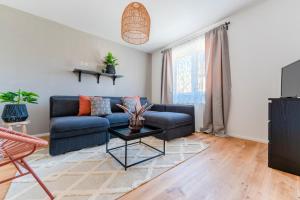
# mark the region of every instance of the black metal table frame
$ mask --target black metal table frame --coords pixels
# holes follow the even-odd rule
[[[158,149],[148,144],[143,142],[142,139],[144,137],[139,138],[139,141],[127,144],[130,142],[119,137],[116,138],[118,138],[124,141],[125,141],[125,145],[119,146],[112,148],[109,149],[108,147],[109,139],[109,134],[114,134],[107,131],[106,134],[106,153],[108,153],[119,163],[123,166],[125,170],[130,167],[147,161],[163,155],[165,155],[165,137],[163,140],[163,150]],[[138,144],[143,144],[159,152],[159,154],[147,158],[131,164],[129,165],[128,166],[127,159],[127,147],[131,145]],[[121,148],[122,148],[125,147],[125,163],[124,163],[115,156],[111,151],[114,150]],[[154,134],[152,135],[161,134],[161,133],[162,132]],[[148,137],[150,136],[145,136]],[[116,134],[115,136],[117,136]],[[134,140],[136,140],[135,138]]]

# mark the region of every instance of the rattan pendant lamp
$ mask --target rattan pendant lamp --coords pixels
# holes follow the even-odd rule
[[[122,16],[122,20],[121,31],[122,39],[128,43],[138,45],[146,43],[149,39],[150,31],[150,17],[144,5],[138,2],[131,2],[125,9]]]

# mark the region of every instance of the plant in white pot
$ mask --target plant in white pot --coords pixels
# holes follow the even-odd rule
[[[20,88],[17,92],[13,92],[9,91],[0,93],[0,103],[9,103],[4,106],[4,108],[2,114],[2,120],[6,122],[18,122],[25,121],[28,117],[28,113],[26,105],[26,103],[37,104],[37,101],[39,96],[35,93],[31,92],[23,91]]]

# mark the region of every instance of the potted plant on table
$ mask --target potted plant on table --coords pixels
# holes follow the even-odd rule
[[[39,96],[35,93],[31,92],[23,91],[20,89],[16,92],[10,92],[12,91],[4,92],[0,93],[0,103],[9,103],[4,106],[4,107],[2,115],[2,120],[6,122],[18,122],[25,121],[28,117],[28,113],[27,108],[25,103],[29,103],[36,104]]]
[[[144,123],[145,119],[143,117],[144,112],[145,112],[150,109],[153,105],[153,104],[148,105],[147,102],[146,104],[140,107],[139,108],[136,104],[135,107],[134,112],[131,112],[129,108],[123,105],[117,104],[116,105],[122,109],[130,115],[129,120],[129,128],[131,131],[131,133],[136,133],[140,132],[140,130],[144,127]]]
[[[109,53],[105,56],[105,58],[103,62],[104,63],[106,68],[105,69],[105,73],[114,74],[116,73],[115,67],[118,65],[118,59],[114,57],[112,53],[111,52],[107,52]]]

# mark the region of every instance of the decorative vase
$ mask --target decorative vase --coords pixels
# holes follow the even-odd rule
[[[28,114],[26,105],[24,104],[6,104],[4,107],[3,111],[2,116],[1,115],[3,121],[6,122],[10,123],[11,122],[19,122],[24,121],[28,118]]]
[[[111,74],[115,74],[116,73],[115,68],[115,66],[111,65],[107,65],[106,68],[106,73]]]
[[[144,126],[144,119],[134,118],[130,118],[129,121],[129,129],[130,129],[132,133],[136,133],[140,132],[140,131]]]

